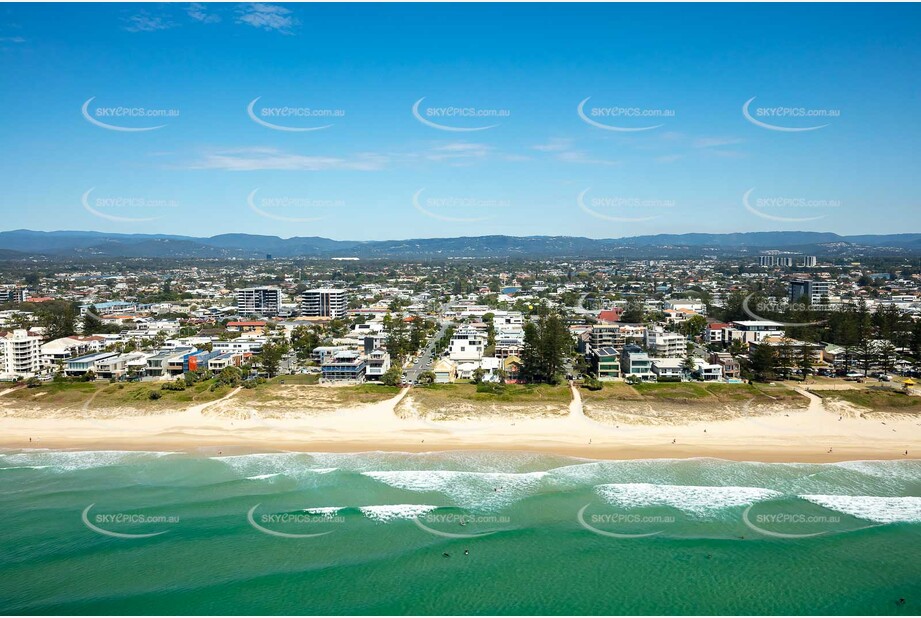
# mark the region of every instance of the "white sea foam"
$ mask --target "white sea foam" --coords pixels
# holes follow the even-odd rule
[[[373,520],[381,522],[386,522],[398,519],[412,519],[418,517],[434,510],[439,507],[431,505],[409,504],[399,504],[397,505],[379,505],[359,507],[360,512],[366,517]]]
[[[265,473],[267,474],[262,474],[251,476],[246,477],[246,480],[262,480],[272,478],[279,476],[282,473]]]
[[[5,470],[28,469],[44,469],[49,468],[52,466],[44,465],[37,465],[33,466],[16,466],[0,467],[0,471]]]
[[[310,514],[317,515],[330,518],[334,516],[345,507],[314,507],[304,509],[304,511]]]
[[[280,475],[295,477],[316,474],[327,474],[336,470],[336,468],[318,467],[310,467],[315,463],[310,455],[299,453],[263,453],[255,454],[215,457],[210,459],[227,465],[245,478],[251,480],[265,479]]]
[[[474,508],[496,507],[516,501],[534,492],[548,472],[508,473],[437,470],[427,471],[414,470],[410,471],[370,471],[362,474],[395,488],[418,492],[437,492],[447,495],[459,505]]]
[[[668,506],[679,509],[694,516],[703,516],[722,509],[744,506],[760,501],[782,496],[778,491],[757,487],[664,485],[644,483],[630,483],[626,484],[609,484],[596,486],[595,491],[608,503],[625,508],[632,508],[656,506]]]
[[[921,497],[888,497],[866,496],[830,495],[801,495],[800,498],[829,509],[862,519],[882,523],[906,522],[921,523]]]
[[[43,468],[49,468],[59,471],[65,472],[118,465],[148,458],[157,458],[173,454],[173,452],[139,451],[69,451],[35,450],[9,455],[4,462],[17,464],[22,467]]]

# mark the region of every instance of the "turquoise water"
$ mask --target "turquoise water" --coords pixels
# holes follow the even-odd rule
[[[623,461],[597,461],[523,453],[356,454],[286,453],[215,457],[174,453],[122,452],[3,451],[0,455],[0,504],[4,519],[0,545],[0,608],[4,613],[116,614],[920,614],[921,601],[921,461],[820,464],[741,463],[710,459]]]

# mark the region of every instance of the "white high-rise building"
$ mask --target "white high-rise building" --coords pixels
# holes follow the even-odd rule
[[[803,256],[803,267],[815,267],[817,264],[817,256]]]
[[[482,359],[487,343],[487,337],[486,333],[467,327],[465,328],[459,328],[453,335],[448,348],[448,355],[451,360],[457,362],[463,362],[478,361]]]
[[[7,378],[27,378],[35,375],[41,370],[41,337],[29,335],[27,331],[22,329],[17,329],[0,338],[0,375]]]
[[[301,312],[303,316],[316,317],[345,318],[347,311],[347,299],[345,289],[321,288],[304,291],[301,297]]]
[[[677,358],[685,356],[687,347],[688,340],[684,335],[655,329],[649,329],[646,335],[646,345],[650,352],[660,357],[669,358]]]
[[[789,282],[789,298],[791,302],[797,302],[804,297],[808,298],[810,304],[815,305],[821,304],[823,299],[827,299],[830,293],[830,282],[810,279],[794,279]]]
[[[763,267],[769,267],[775,265],[775,256],[769,255],[759,256],[759,265]]]
[[[236,298],[237,312],[242,315],[253,315],[269,317],[273,317],[278,315],[281,302],[281,291],[279,288],[267,287],[255,287],[251,288],[245,288],[236,290]]]

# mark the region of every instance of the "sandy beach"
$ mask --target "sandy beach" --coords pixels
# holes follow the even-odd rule
[[[341,452],[388,451],[417,452],[448,450],[509,450],[543,452],[606,459],[715,457],[732,460],[774,462],[829,462],[846,460],[915,458],[921,451],[921,419],[915,415],[881,414],[865,419],[804,390],[796,390],[809,399],[809,406],[749,415],[743,405],[740,415],[728,420],[696,420],[681,424],[617,424],[600,422],[585,416],[579,391],[574,388],[568,414],[530,417],[514,416],[435,421],[398,415],[396,409],[410,393],[408,389],[385,401],[299,417],[266,418],[250,412],[242,416],[225,414],[233,405],[239,388],[218,400],[193,406],[182,411],[108,418],[0,416],[0,447],[102,450],[157,450],[234,453],[280,451],[318,451]]]

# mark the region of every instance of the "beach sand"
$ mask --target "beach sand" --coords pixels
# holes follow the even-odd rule
[[[0,418],[0,447],[99,450],[157,450],[235,453],[280,451],[349,452],[382,451],[421,452],[449,450],[532,451],[601,459],[717,457],[730,460],[774,462],[828,462],[848,460],[916,458],[921,452],[921,418],[916,414],[875,414],[865,417],[842,410],[840,404],[827,408],[821,398],[797,388],[809,401],[808,407],[751,411],[742,406],[734,417],[701,420],[691,412],[686,422],[662,424],[644,422],[622,423],[613,418],[604,423],[585,416],[577,388],[567,414],[546,416],[496,416],[437,421],[395,413],[408,391],[384,401],[318,413],[267,418],[251,413],[229,414],[239,388],[218,401],[196,405],[182,411],[95,418],[74,416],[49,418],[8,415]]]

